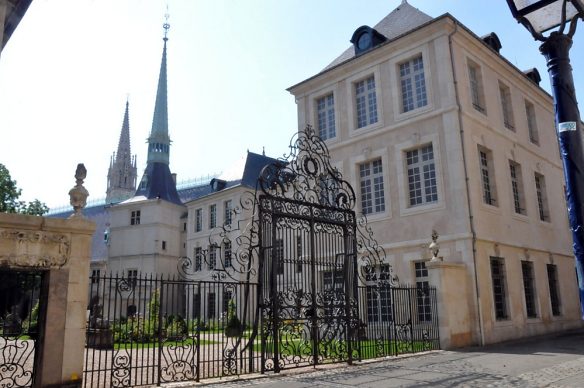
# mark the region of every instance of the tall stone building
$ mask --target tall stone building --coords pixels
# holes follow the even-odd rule
[[[433,19],[403,0],[400,5],[373,27],[363,26],[356,29],[350,40],[353,45],[320,72],[288,89],[297,103],[299,129],[311,123],[326,141],[336,166],[356,189],[361,211],[365,214],[402,282],[424,286],[433,283],[439,289],[440,337],[444,347],[489,343],[581,326],[577,288],[564,198],[563,175],[554,128],[552,97],[538,85],[539,77],[536,70],[521,71],[500,54],[501,43],[494,32],[480,38],[448,13]],[[433,229],[439,233],[441,263],[430,263],[428,246]],[[423,320],[425,311],[432,306],[417,305],[418,319]]]

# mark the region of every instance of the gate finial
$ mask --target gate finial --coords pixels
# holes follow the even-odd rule
[[[82,210],[86,205],[86,201],[89,193],[83,185],[84,180],[87,174],[87,171],[83,163],[79,163],[75,172],[76,184],[69,192],[70,199],[70,203],[73,207],[74,213],[68,218],[83,217]]]

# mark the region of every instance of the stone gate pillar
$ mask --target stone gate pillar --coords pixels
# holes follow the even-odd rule
[[[45,305],[40,307],[45,313],[45,325],[40,337],[38,350],[40,354],[35,372],[35,386],[40,387],[77,385],[81,383],[84,357],[88,279],[92,236],[96,225],[87,219],[79,217],[68,219],[46,218],[45,217],[0,213],[0,266],[18,270],[41,270],[45,272],[44,289],[48,296]]]
[[[431,285],[436,287],[438,311],[440,343],[442,349],[450,349],[473,345],[471,319],[469,306],[468,275],[466,265],[462,263],[446,262],[438,260],[432,260],[425,263],[427,268]]]

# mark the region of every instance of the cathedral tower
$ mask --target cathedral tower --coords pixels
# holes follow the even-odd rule
[[[131,154],[131,150],[129,130],[129,102],[126,102],[124,118],[119,140],[117,152],[112,155],[108,172],[106,198],[106,203],[116,203],[132,197],[135,193],[137,176],[136,156]]]
[[[157,198],[178,204],[182,204],[177,193],[176,184],[169,168],[169,164],[170,138],[168,132],[167,82],[167,65],[166,61],[167,53],[167,35],[170,24],[166,23],[164,25],[163,50],[156,98],[151,132],[147,140],[148,144],[148,148],[147,165],[138,188],[136,192],[136,196],[143,196],[149,199]]]

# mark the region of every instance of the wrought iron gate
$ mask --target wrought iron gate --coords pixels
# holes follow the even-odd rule
[[[262,371],[272,370],[277,372],[283,368],[306,366],[329,362],[352,361],[354,356],[354,337],[358,322],[356,242],[356,214],[341,201],[354,198],[351,188],[335,176],[333,170],[323,171],[323,159],[314,154],[304,153],[290,165],[279,168],[277,172],[264,174],[264,187],[268,188],[259,198],[259,214],[261,234],[260,256],[262,293],[259,305],[262,313]],[[294,192],[298,181],[302,181],[301,192]],[[287,182],[287,177],[293,177],[293,181]]]
[[[46,294],[42,288],[43,272],[37,271],[27,271],[8,269],[0,269],[0,386],[7,387],[20,387],[33,386],[35,379],[35,372],[39,355],[39,338],[40,332],[43,327],[43,312],[46,302]]]
[[[255,372],[278,372],[283,369],[337,362],[346,362],[439,348],[435,290],[429,287],[401,287],[364,217],[357,217],[354,210],[356,198],[352,187],[330,163],[327,147],[311,128],[299,131],[289,146],[291,151],[286,158],[265,167],[258,178],[256,190],[244,193],[231,215],[237,222],[225,224],[213,230],[209,237],[207,247],[195,250],[194,255],[178,260],[179,279],[166,279],[135,274],[132,278],[113,276],[92,278],[85,373],[85,386],[135,386],[245,374]]]

